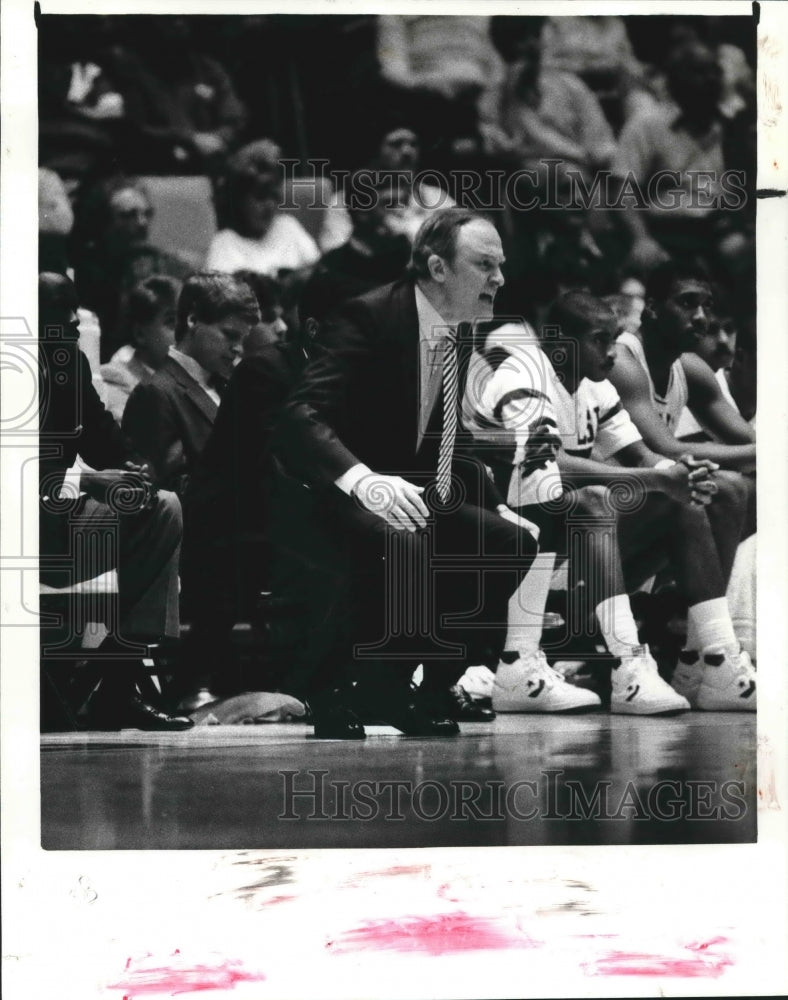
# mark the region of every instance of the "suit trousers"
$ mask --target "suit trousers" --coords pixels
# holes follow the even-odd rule
[[[497,654],[502,648],[506,629],[508,600],[529,569],[538,547],[530,535],[493,512],[464,498],[442,504],[427,502],[432,511],[426,528],[412,533],[394,528],[334,486],[313,491],[291,482],[280,501],[274,504],[274,540],[313,571],[330,578],[334,629],[343,639],[332,644],[335,658],[344,641],[344,656],[362,676],[366,668],[384,665],[410,673],[422,662],[427,687],[455,683],[471,660]]]
[[[118,594],[116,621],[108,623],[113,640],[120,643],[167,638],[177,639],[179,635],[178,569],[182,530],[181,501],[172,493],[161,491],[153,509],[123,515],[91,497],[83,496],[66,511],[56,513],[41,506],[39,525],[40,547],[40,579],[51,586],[62,587],[90,579],[117,568]]]

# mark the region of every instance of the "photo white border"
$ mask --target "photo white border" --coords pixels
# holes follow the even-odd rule
[[[788,992],[788,873],[788,784],[786,777],[788,718],[788,517],[788,196],[758,200],[759,479],[758,504],[760,526],[758,609],[759,679],[759,788],[764,788],[772,768],[779,810],[760,809],[758,844],[708,847],[638,847],[538,848],[540,863],[551,873],[593,870],[609,888],[646,871],[660,888],[665,910],[654,913],[650,902],[620,914],[621,925],[649,928],[674,918],[687,896],[719,882],[730,884],[730,896],[711,893],[722,920],[752,922],[747,930],[757,938],[759,965],[744,977],[659,983],[664,995],[720,995],[719,989],[736,989],[740,996]],[[20,576],[36,538],[19,539],[21,500],[15,487],[25,452],[4,439],[0,451],[3,515],[0,525],[2,604],[1,642],[3,909],[6,997],[21,1000],[37,995],[30,985],[42,971],[36,964],[52,943],[40,939],[53,914],[67,916],[56,955],[73,955],[72,968],[63,968],[59,996],[89,1000],[76,966],[99,945],[88,938],[100,931],[88,909],[68,908],[85,873],[102,883],[120,914],[128,892],[130,928],[133,923],[134,880],[160,878],[162,890],[193,896],[195,878],[209,881],[223,852],[117,852],[43,852],[40,848],[37,628],[12,627],[19,619]],[[37,218],[37,125],[33,0],[2,0],[2,173],[0,180],[0,339],[18,330],[18,317],[25,317],[34,333]],[[788,4],[767,0],[760,5],[759,50],[759,188],[786,191],[788,172]],[[44,13],[423,13],[427,3],[305,2],[280,3],[230,2],[59,2],[43,0]],[[575,3],[483,3],[484,13],[553,14],[697,13],[750,14],[749,2]],[[499,984],[494,965],[477,981],[468,969],[462,984],[422,979],[396,993],[381,979],[380,995],[517,995]],[[517,851],[524,866],[534,864],[534,848],[468,850],[396,851],[398,860],[431,855],[435,863],[476,868],[481,864],[512,865]],[[586,995],[657,995],[658,983],[609,979],[580,985]],[[566,970],[556,969],[553,975],[523,985],[524,995],[567,996],[579,987]],[[479,2],[429,2],[431,13],[469,13],[482,9]],[[325,996],[365,995],[365,980],[326,984]],[[365,852],[330,851],[337,863],[370,865]],[[13,372],[2,371],[3,388],[12,407],[19,382]],[[202,940],[199,908],[182,936]],[[302,960],[298,941],[282,941],[276,947],[291,950],[295,964]],[[123,924],[112,928],[112,941],[122,940]],[[327,924],[333,915],[329,904],[323,916]]]

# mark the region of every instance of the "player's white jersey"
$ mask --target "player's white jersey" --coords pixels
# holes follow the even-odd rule
[[[564,450],[570,455],[605,460],[642,437],[622,405],[615,387],[608,381],[594,382],[584,378],[572,395],[565,389],[532,329],[526,325],[511,323],[490,333],[482,350],[475,353],[470,363],[463,406],[463,422],[479,444],[480,453],[496,474],[496,482],[504,486],[508,505],[518,507],[554,499],[561,493],[560,475],[555,462],[524,477],[521,470],[529,438],[547,428],[558,433]],[[508,465],[508,485],[502,482],[503,469]]]
[[[647,378],[652,403],[660,418],[670,430],[675,434],[688,399],[688,389],[685,372],[680,359],[675,360],[671,366],[667,388],[664,396],[660,396],[656,391],[650,372],[642,343],[637,336],[628,332],[622,332],[617,339],[617,346],[628,351],[642,369]]]

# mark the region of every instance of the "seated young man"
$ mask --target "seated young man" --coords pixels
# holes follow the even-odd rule
[[[229,654],[229,635],[234,622],[248,619],[260,590],[270,584],[270,546],[269,542],[270,440],[272,427],[299,373],[299,360],[285,338],[288,329],[283,317],[281,285],[268,275],[236,275],[254,290],[261,317],[243,341],[243,356],[231,376],[205,447],[195,464],[183,498],[184,539],[181,563],[182,605],[193,626],[184,644],[193,672],[194,689],[181,693],[180,708],[192,708],[213,699],[210,689],[211,674],[219,673]]]
[[[541,552],[560,549],[569,538],[570,571],[585,583],[588,612],[593,609],[610,653],[621,661],[613,671],[611,711],[623,714],[658,714],[689,709],[691,703],[662,680],[647,647],[641,645],[626,592],[653,573],[652,553],[666,553],[689,605],[687,647],[703,655],[703,666],[691,704],[704,709],[754,710],[755,684],[749,659],[738,648],[724,595],[729,564],[722,559],[707,511],[717,507],[739,531],[745,511],[740,491],[715,478],[716,465],[683,455],[675,462],[649,450],[608,379],[616,359],[617,320],[608,306],[584,292],[568,292],[553,305],[543,329],[542,349],[523,324],[508,324],[491,333],[475,359],[464,403],[464,418],[513,509],[541,526]],[[545,572],[536,601],[527,577],[510,607],[509,651],[497,668],[492,703],[497,711],[558,711],[574,708],[539,648],[540,627],[511,628],[520,608],[540,617],[550,581]]]
[[[182,531],[180,502],[172,493],[156,492],[144,466],[132,464],[118,428],[93,388],[88,360],[78,347],[79,328],[77,290],[64,275],[46,272],[39,275],[40,427],[39,489],[40,577],[47,584],[63,586],[62,566],[66,559],[68,583],[77,583],[116,568],[118,580],[118,621],[100,647],[101,685],[91,701],[90,727],[104,729],[185,730],[193,725],[189,718],[170,716],[143,699],[137,686],[144,678],[140,651],[148,642],[179,638],[178,565]],[[63,495],[63,478],[78,454],[94,468],[81,473],[79,498],[69,501]],[[113,544],[92,545],[93,532],[108,530],[114,535]]]
[[[731,521],[724,508],[715,503],[707,509],[719,554],[724,576],[728,583],[739,545],[753,534],[756,526],[754,473],[756,460],[755,430],[728,400],[708,363],[696,353],[700,343],[708,336],[715,309],[712,287],[706,269],[690,263],[668,262],[655,269],[647,280],[645,305],[638,334],[622,333],[618,340],[618,357],[610,378],[649,449],[675,459],[689,449],[696,459],[709,459],[721,467],[715,476],[717,484],[740,493],[746,512],[744,522]],[[697,648],[690,648],[682,656],[672,683],[691,697],[697,686],[702,668]],[[675,436],[685,406],[713,440],[693,441],[691,448]],[[745,632],[739,631],[738,641],[745,641]]]
[[[228,275],[202,272],[187,279],[178,298],[175,343],[163,364],[151,379],[138,385],[131,394],[123,416],[122,429],[135,453],[149,465],[156,484],[183,495],[188,476],[204,448],[217,414],[222,392],[240,355],[243,341],[260,318],[258,305],[250,287]]]

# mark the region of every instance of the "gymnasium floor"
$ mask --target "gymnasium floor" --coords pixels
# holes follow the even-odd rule
[[[52,733],[41,737],[42,846],[46,849],[294,849],[332,847],[376,847],[702,843],[752,842],[756,839],[756,720],[755,715],[694,712],[672,718],[624,717],[603,713],[580,716],[500,716],[491,724],[464,724],[460,738],[439,740],[406,738],[385,727],[370,727],[364,743],[314,741],[310,727],[301,723],[248,726],[201,726],[183,734],[111,733]]]

